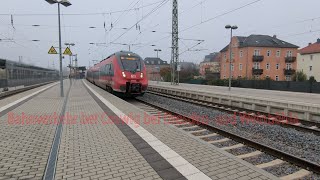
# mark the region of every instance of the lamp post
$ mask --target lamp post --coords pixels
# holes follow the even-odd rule
[[[234,25],[235,26],[227,25],[225,27],[226,29],[230,29],[231,31],[231,38],[229,48],[230,53],[229,66],[229,91],[231,91],[231,75],[232,67],[231,69],[232,63],[231,64],[232,59],[232,35],[233,37],[232,33],[234,29],[235,30],[239,28],[238,27]]]
[[[162,51],[161,49],[155,49],[153,50],[157,52],[157,58],[159,58],[158,53]]]
[[[60,13],[60,4],[61,4],[66,7],[70,6],[72,4],[67,0],[60,0],[62,1],[54,0],[45,0],[50,4],[56,4],[57,2],[58,6],[58,16],[59,32],[59,51],[60,61],[59,59],[60,67],[60,93],[61,97],[64,97],[63,84],[63,80],[62,63],[62,55],[61,34],[61,30]]]
[[[69,67],[70,73],[69,77],[71,78],[71,63],[72,65],[71,58],[71,54],[69,57],[69,63],[70,61]],[[75,46],[75,44],[73,43],[65,43],[65,45],[69,47],[70,50],[71,46]]]

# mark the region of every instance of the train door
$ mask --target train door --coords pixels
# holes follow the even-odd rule
[[[6,61],[4,60],[0,60],[0,88],[7,88],[8,84],[7,86],[7,80],[8,80],[7,76]]]
[[[106,86],[109,86],[109,82],[110,84],[109,79],[109,73],[110,65],[108,64],[106,64],[104,70],[105,68],[105,77],[104,82]]]

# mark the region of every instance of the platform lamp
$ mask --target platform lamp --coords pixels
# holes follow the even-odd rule
[[[60,0],[62,1],[54,0],[45,0],[50,4],[56,4],[57,2],[58,6],[58,16],[59,32],[59,52],[60,50],[59,54],[60,58],[59,57],[60,69],[60,93],[61,97],[64,97],[63,83],[63,79],[62,64],[62,53],[61,36],[61,29],[60,12],[60,4],[61,4],[66,7],[73,5],[67,0]]]
[[[232,61],[232,35],[233,37],[232,33],[234,29],[235,30],[239,28],[235,25],[234,26],[228,25],[224,26],[226,27],[224,28],[232,30],[231,31],[231,38],[229,48],[230,53],[229,66],[229,91],[231,91],[231,73],[232,67],[231,69]]]
[[[158,53],[162,51],[161,49],[155,49],[153,50],[157,52],[157,58],[159,58]]]
[[[70,79],[71,77],[71,71],[72,65],[71,67],[72,62],[71,58],[72,59],[70,54],[69,58],[69,62],[70,62],[69,66],[70,74]],[[71,48],[71,46],[75,46],[75,44],[73,43],[65,43],[65,45],[69,47],[70,50]]]

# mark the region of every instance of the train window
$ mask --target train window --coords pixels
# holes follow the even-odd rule
[[[105,65],[104,71],[105,75],[108,75],[109,74],[109,70],[110,66],[108,63],[107,65]]]
[[[6,66],[6,61],[4,60],[0,60],[0,68],[4,69]]]
[[[126,57],[122,56],[120,59],[122,64],[123,70],[133,72],[140,72],[141,70],[141,62],[140,58],[134,57]]]
[[[4,68],[0,68],[0,79],[6,79],[6,69]]]
[[[110,64],[110,69],[109,74],[110,76],[114,76],[114,71],[113,64]]]

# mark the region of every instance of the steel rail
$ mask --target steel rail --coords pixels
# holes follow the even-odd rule
[[[198,125],[206,129],[219,133],[219,134],[234,140],[242,143],[246,145],[254,148],[278,158],[294,164],[306,169],[317,173],[320,174],[320,164],[315,163],[305,159],[300,158],[288,153],[276,149],[255,141],[246,138],[239,135],[234,134],[227,131],[219,128],[197,120],[197,119],[189,117],[179,113],[174,112],[166,108],[160,107],[154,104],[139,99],[135,99],[138,101],[158,109],[162,111],[170,113],[172,115],[180,117],[178,118],[182,118],[185,120]]]

